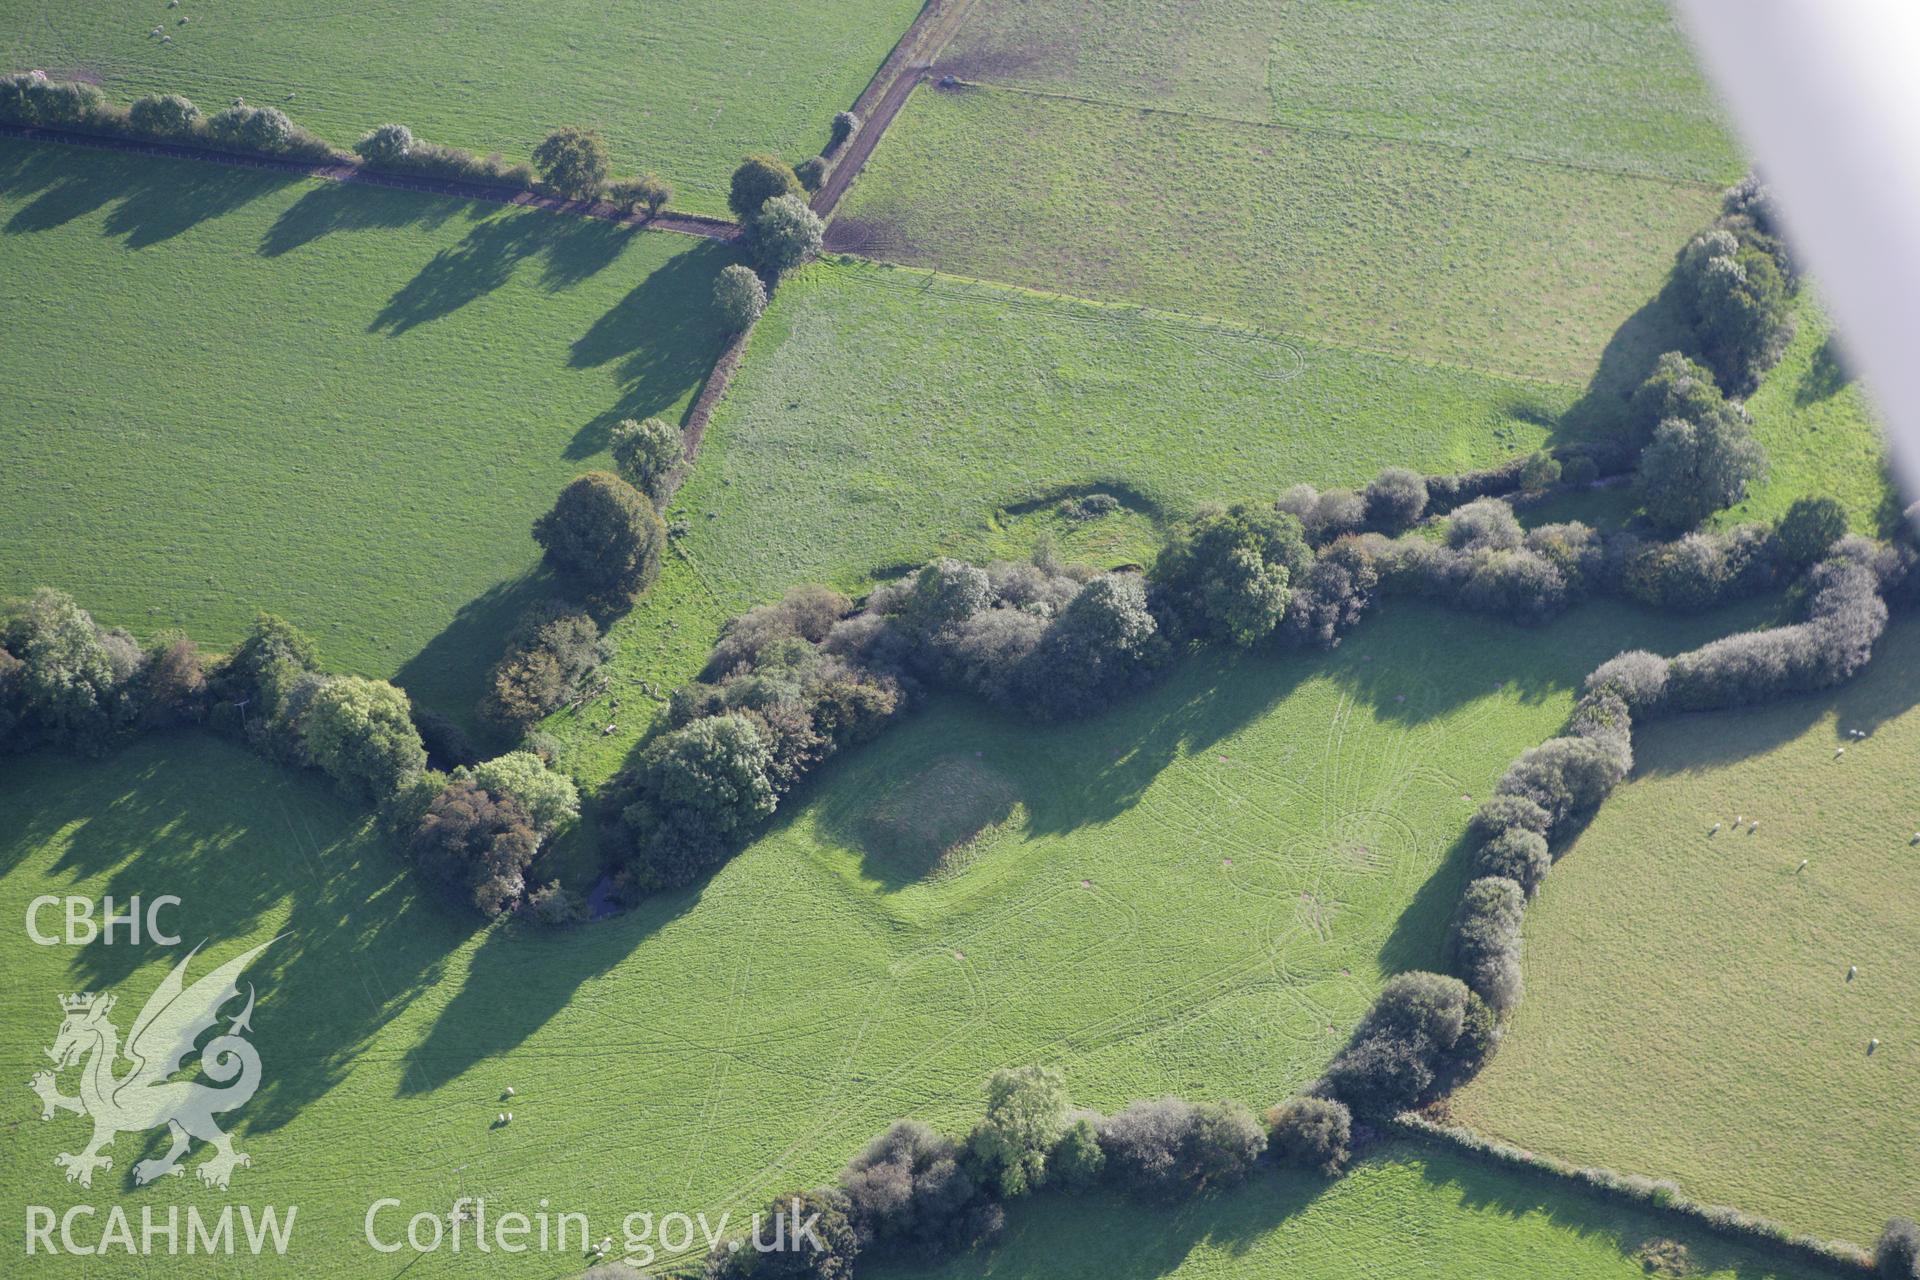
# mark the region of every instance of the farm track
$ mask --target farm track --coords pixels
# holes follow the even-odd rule
[[[837,205],[867,161],[893,119],[903,107],[914,89],[926,76],[958,31],[972,7],[972,0],[931,0],[857,101],[853,109],[862,119],[861,126],[839,157],[821,188],[814,194],[810,206],[823,219],[829,219]]]
[[[332,181],[494,203],[696,236],[724,242],[738,238],[738,225],[723,220],[669,213],[652,216],[625,214],[606,202],[577,201],[482,185],[375,172],[351,162],[316,162],[241,155],[181,145],[76,133],[38,127],[0,124],[0,136],[165,158],[191,160]]]

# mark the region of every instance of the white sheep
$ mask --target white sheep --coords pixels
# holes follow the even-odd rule
[[[505,1112],[497,1113],[496,1120],[496,1125],[504,1125],[507,1120],[507,1116]]]
[[[504,1096],[509,1097],[515,1096],[516,1091],[513,1086],[507,1086],[504,1092]]]
[[[1795,873],[1797,875],[1804,871],[1808,867],[1810,859],[1802,859]]]
[[[1717,834],[1722,828],[1722,822],[1716,821],[1710,830],[1710,834]]]
[[[1845,979],[1849,982],[1853,981],[1857,975],[1857,966],[1850,965]]]
[[[513,1112],[509,1111],[505,1113],[505,1121],[510,1124],[514,1118]]]
[[[1756,833],[1760,824],[1757,819],[1752,821],[1749,827],[1748,832],[1750,835]]]
[[[1845,747],[1837,747],[1834,756],[1837,758],[1845,754]]]
[[[1869,1055],[1873,1054],[1877,1049],[1880,1042],[1876,1037],[1869,1040],[1868,1051]]]

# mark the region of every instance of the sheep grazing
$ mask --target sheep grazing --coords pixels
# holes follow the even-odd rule
[[[1709,834],[1717,834],[1722,828],[1722,822],[1716,821],[1711,828]]]
[[[514,1118],[513,1112],[509,1111],[505,1113],[505,1121],[510,1124]]]
[[[1880,1042],[1877,1038],[1873,1038],[1869,1041],[1867,1053],[1870,1055],[1877,1051]]]
[[[1837,747],[1834,754],[1836,759],[1837,758],[1844,755],[1845,751],[1845,747]]]
[[[1852,982],[1857,975],[1857,966],[1849,966],[1846,976],[1846,982]]]
[[[1758,820],[1755,820],[1750,823],[1748,830],[1748,834],[1756,834],[1759,826]]]
[[[496,1114],[496,1125],[504,1125],[507,1120],[507,1116],[504,1111]]]
[[[1796,870],[1796,876],[1806,869],[1810,860],[1806,859],[1803,859]]]
[[[507,1086],[504,1091],[504,1096],[509,1097],[509,1098],[515,1096],[516,1092],[515,1088],[511,1086]]]

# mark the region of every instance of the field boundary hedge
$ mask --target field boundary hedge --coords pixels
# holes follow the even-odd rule
[[[0,136],[56,145],[64,145],[286,173],[318,180],[360,184],[439,196],[530,208],[724,241],[736,239],[740,229],[731,221],[694,214],[667,213],[651,216],[623,213],[609,203],[565,200],[516,187],[427,178],[375,169],[346,154],[322,162],[117,135],[0,122]]]
[[[1706,1204],[1687,1197],[1676,1183],[1575,1164],[1489,1138],[1467,1127],[1441,1123],[1411,1111],[1393,1118],[1381,1127],[1400,1138],[1474,1158],[1483,1163],[1548,1178],[1567,1184],[1576,1191],[1627,1205],[1668,1214],[1696,1228],[1747,1246],[1757,1245],[1791,1255],[1799,1261],[1848,1278],[1876,1274],[1871,1253],[1855,1243],[1794,1234],[1780,1222],[1728,1206]]]

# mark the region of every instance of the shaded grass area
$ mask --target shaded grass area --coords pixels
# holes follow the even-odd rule
[[[1131,1280],[1241,1276],[1428,1278],[1448,1280],[1532,1280],[1543,1275],[1578,1280],[1644,1276],[1641,1252],[1648,1244],[1678,1238],[1691,1264],[1688,1276],[1754,1279],[1803,1275],[1748,1249],[1730,1246],[1654,1215],[1607,1205],[1511,1173],[1477,1166],[1452,1156],[1390,1145],[1334,1183],[1263,1167],[1246,1186],[1215,1196],[1151,1212],[1118,1197],[1038,1198],[1012,1210],[1007,1238],[982,1261],[970,1258],[935,1268],[900,1264],[876,1269],[876,1274],[900,1280],[931,1276]]]
[[[1757,436],[1768,452],[1770,475],[1746,500],[1717,518],[1720,523],[1778,519],[1795,500],[1806,497],[1833,497],[1846,507],[1854,531],[1871,536],[1887,536],[1895,529],[1903,506],[1888,471],[1885,435],[1866,388],[1848,372],[1840,342],[1808,283],[1802,290],[1796,335],[1780,363],[1769,371],[1747,404]]]
[[[1358,3],[1293,4],[1278,0],[1214,0],[1198,5],[1144,6],[1117,0],[979,0],[941,63],[968,78],[1082,94],[1115,102],[1491,150],[1566,163],[1674,178],[1726,182],[1737,176],[1742,163],[1710,91],[1668,9],[1656,0],[1580,0],[1547,8],[1521,0],[1364,0]]]
[[[463,716],[518,609],[545,591],[528,528],[569,476],[603,458],[607,430],[621,417],[683,414],[723,342],[708,309],[712,280],[731,252],[709,241],[380,189],[298,181],[217,166],[0,142],[0,304],[14,320],[0,349],[0,437],[10,461],[0,473],[0,595],[58,584],[105,622],[144,634],[179,626],[208,646],[232,643],[260,608],[279,612],[314,634],[330,664],[402,681],[421,700]]]
[[[344,147],[381,123],[398,120],[430,140],[523,161],[547,132],[569,124],[598,129],[607,138],[619,171],[657,170],[676,187],[675,208],[726,217],[727,177],[747,152],[774,151],[796,162],[825,144],[832,115],[853,102],[920,9],[920,0],[797,0],[773,6],[752,0],[654,0],[611,8],[585,0],[467,0],[452,7],[429,0],[396,0],[376,6],[291,6],[272,0],[235,0],[163,13],[163,6],[77,5],[58,0],[0,0],[0,59],[8,70],[36,67],[95,76],[122,99],[146,92],[183,92],[209,114],[239,96],[256,105],[279,105],[305,126]],[[148,34],[158,22],[173,39],[166,45]]]
[[[829,245],[972,276],[1235,319],[1294,334],[1583,386],[1599,367],[1601,352],[1645,300],[1658,294],[1675,250],[1718,211],[1719,192],[1710,186],[1573,170],[1485,153],[1116,107],[1000,89],[921,87],[892,125],[829,231]],[[1647,332],[1647,361],[1672,340]]]
[[[205,735],[154,735],[101,762],[23,757],[0,776],[0,909],[18,921],[39,893],[182,894],[181,931],[216,960],[274,935],[254,1021],[269,1083],[240,1121],[236,1196],[302,1206],[296,1253],[257,1264],[267,1277],[360,1265],[365,1207],[379,1195],[443,1213],[457,1195],[485,1195],[496,1208],[546,1196],[610,1224],[639,1206],[743,1210],[777,1190],[827,1177],[873,1133],[903,1114],[962,1129],[993,1066],[1035,1060],[1059,1064],[1084,1102],[1104,1107],[1169,1091],[1270,1102],[1318,1072],[1388,971],[1434,962],[1459,875],[1453,843],[1467,814],[1515,753],[1559,724],[1579,673],[1623,643],[1675,647],[1727,624],[1588,609],[1539,634],[1413,607],[1373,620],[1336,654],[1194,661],[1108,715],[1069,728],[1037,729],[943,699],[873,747],[835,761],[773,829],[705,884],[579,931],[484,928],[420,894],[397,858],[319,784]],[[1018,789],[1005,831],[957,874],[921,880],[855,834],[939,763],[960,760]],[[58,1021],[53,992],[111,987],[137,1005],[176,953],[124,946],[25,949],[0,1000],[0,1071],[24,1081]],[[67,1186],[50,1158],[72,1140],[72,1126],[29,1124],[25,1094],[0,1135],[0,1197],[59,1208],[101,1194]],[[177,1204],[193,1186],[116,1189],[130,1203]],[[495,1258],[508,1274],[552,1275],[552,1258]],[[189,1275],[200,1259],[152,1258],[152,1275]],[[516,1122],[491,1127],[510,1084]],[[1167,1219],[1164,1249],[1189,1228]]]
[[[1870,1243],[1890,1214],[1907,1214],[1920,1198],[1920,1120],[1912,1106],[1920,1078],[1913,1010],[1920,1005],[1920,945],[1911,926],[1912,904],[1920,898],[1920,788],[1909,765],[1920,745],[1915,689],[1920,667],[1920,626],[1904,620],[1888,631],[1866,673],[1835,693],[1752,711],[1663,721],[1636,733],[1636,777],[1613,796],[1558,866],[1526,920],[1526,999],[1488,1072],[1456,1098],[1456,1111],[1481,1130],[1564,1158],[1674,1178],[1694,1197],[1768,1214],[1800,1230]],[[1731,833],[1736,814],[1762,823],[1758,833]]]

